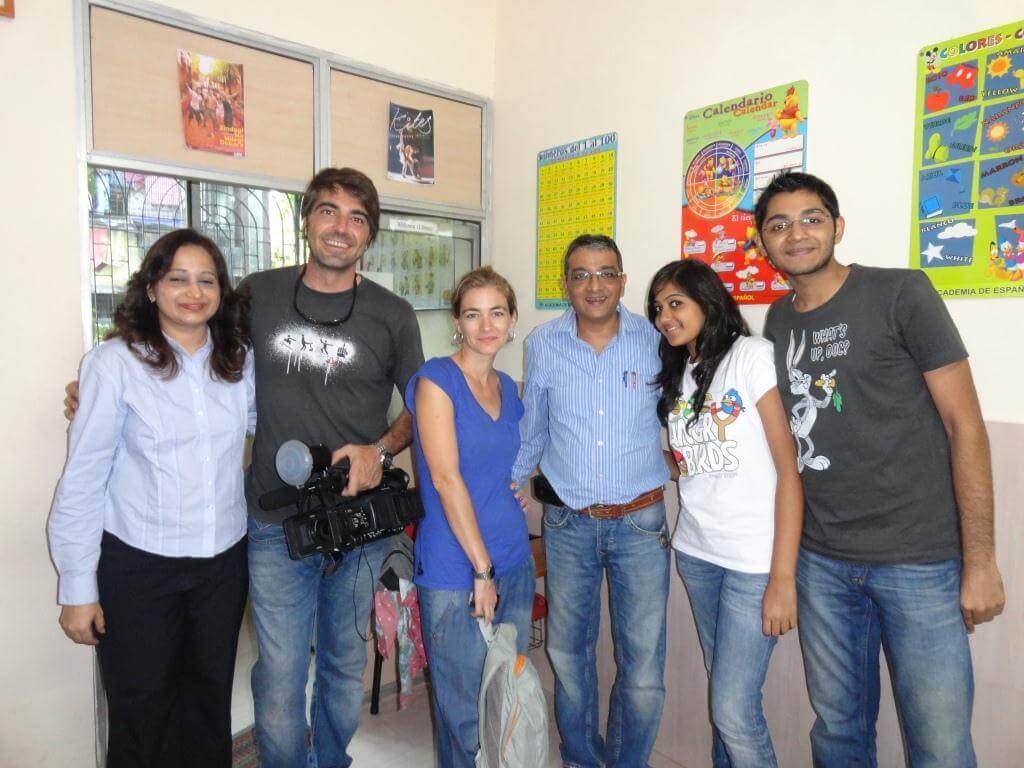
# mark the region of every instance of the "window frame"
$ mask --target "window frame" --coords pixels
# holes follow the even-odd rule
[[[331,148],[331,73],[335,70],[477,107],[481,110],[481,184],[479,208],[408,199],[393,195],[381,195],[381,212],[450,218],[479,224],[479,264],[488,264],[491,259],[493,235],[490,224],[493,129],[492,100],[471,93],[420,80],[346,58],[341,55],[245,29],[213,19],[193,15],[140,0],[75,0],[74,11],[76,59],[79,63],[78,92],[78,113],[79,123],[77,183],[79,193],[81,286],[83,343],[86,350],[94,344],[93,321],[88,172],[91,166],[180,178],[190,182],[204,182],[303,193],[294,180],[227,172],[154,161],[148,158],[95,150],[93,140],[90,9],[102,8],[304,62],[313,66],[314,148],[312,167],[318,169],[332,165]]]

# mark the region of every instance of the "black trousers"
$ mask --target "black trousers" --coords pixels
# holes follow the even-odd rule
[[[215,558],[164,557],[141,551],[104,532],[97,574],[100,602],[107,628],[97,649],[109,712],[108,768],[231,768],[230,704],[238,637],[248,589],[246,538]]]

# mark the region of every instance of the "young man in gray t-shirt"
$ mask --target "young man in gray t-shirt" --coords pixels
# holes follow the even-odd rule
[[[967,632],[1001,612],[1005,598],[994,550],[992,478],[988,441],[964,346],[940,297],[924,274],[910,270],[841,265],[834,260],[834,246],[841,241],[845,225],[833,191],[824,181],[802,172],[779,175],[760,197],[755,210],[759,246],[794,288],[769,309],[764,336],[774,342],[779,387],[795,439],[805,496],[805,520],[797,579],[800,634],[809,694],[818,719],[810,732],[815,766],[873,765],[879,697],[879,652],[885,646],[910,765],[963,767],[976,765],[970,731],[973,682]]]
[[[306,764],[311,756],[319,766],[350,765],[348,745],[358,723],[364,691],[365,641],[374,584],[392,541],[381,539],[343,554],[335,567],[318,554],[296,561],[289,558],[281,521],[295,510],[262,511],[257,502],[262,494],[281,485],[273,460],[280,444],[292,438],[332,448],[334,462],[347,457],[351,464],[346,495],[378,485],[382,465],[411,441],[411,416],[405,410],[390,427],[385,417],[396,385],[400,393],[423,359],[420,335],[413,311],[407,301],[356,275],[356,266],[377,233],[380,203],[371,180],[352,168],[327,168],[315,175],[303,196],[302,215],[310,257],[307,264],[251,275],[244,283],[252,295],[251,330],[255,361],[257,422],[252,461],[246,476],[249,523],[250,598],[259,652],[252,674],[256,734],[263,768],[290,768]],[[310,729],[306,717],[306,693],[311,645],[315,645],[315,680]]]

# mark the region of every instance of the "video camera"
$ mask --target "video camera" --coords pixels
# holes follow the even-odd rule
[[[348,482],[349,464],[347,458],[331,466],[331,452],[322,445],[308,446],[298,440],[289,440],[280,446],[274,460],[278,473],[288,486],[265,493],[259,499],[260,507],[269,512],[295,503],[297,513],[285,519],[283,525],[289,556],[296,560],[318,553],[344,552],[358,546],[400,533],[405,526],[422,518],[425,510],[417,492],[408,490],[409,477],[402,469],[394,467],[384,470],[381,485],[351,497],[344,496],[343,492]]]

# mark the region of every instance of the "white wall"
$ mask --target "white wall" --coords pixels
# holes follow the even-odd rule
[[[638,310],[649,274],[678,253],[682,117],[690,108],[790,80],[809,79],[809,167],[835,184],[849,224],[841,256],[869,264],[903,265],[908,248],[915,51],[923,45],[1022,17],[1018,3],[1009,0],[828,3],[812,2],[720,4],[642,0],[631,2],[412,0],[373,3],[167,0],[166,5],[240,26],[495,99],[494,264],[515,282],[523,304],[521,331],[553,316],[532,309],[536,154],[542,148],[609,130],[620,131],[618,235],[632,276],[626,301]],[[90,653],[67,642],[56,625],[55,582],[43,537],[46,514],[65,453],[65,425],[60,412],[63,383],[74,375],[82,351],[81,268],[76,109],[76,69],[70,0],[20,1],[16,20],[0,20],[0,98],[5,122],[0,144],[0,231],[8,299],[0,304],[0,346],[7,375],[0,380],[5,453],[0,472],[5,524],[0,541],[0,569],[4,626],[0,642],[0,766],[88,766],[92,750]],[[1022,303],[1020,299],[949,302],[972,354],[987,420],[1024,423],[1024,401],[1005,392],[1024,372],[1012,341]],[[980,630],[979,687],[999,693],[979,703],[978,715],[1005,765],[1021,754],[1019,703],[1024,692],[1020,669],[1022,621],[1014,602],[1024,579],[1008,584],[1014,614]],[[670,701],[661,746],[680,760],[684,749],[701,756],[700,668],[684,603],[677,590],[671,604],[674,665],[669,669]],[[806,702],[791,639],[774,664],[788,674],[772,680],[773,728],[784,718],[796,722],[787,750],[805,747]],[[999,542],[1004,564],[1024,543],[1019,525]],[[500,360],[509,373],[520,373],[519,345]],[[883,728],[885,755],[894,754],[892,722]],[[1016,462],[1003,461],[996,480],[1016,471]],[[747,316],[760,328],[764,310],[751,309]]]
[[[690,109],[793,80],[808,79],[808,168],[834,185],[847,223],[845,240],[837,252],[841,260],[877,265],[906,266],[909,250],[916,54],[925,45],[1024,18],[1024,8],[1013,0],[865,2],[715,2],[640,0],[624,4],[602,0],[581,4],[531,1],[499,4],[495,117],[494,186],[495,266],[510,276],[521,295],[523,328],[553,317],[554,312],[533,310],[537,152],[544,148],[607,131],[619,132],[617,235],[629,275],[626,302],[641,312],[648,279],[659,266],[679,256],[683,117]],[[947,302],[970,351],[986,420],[1024,422],[1024,400],[1005,396],[1005,384],[1024,375],[1024,359],[1011,353],[1002,329],[1017,327],[1022,299],[952,300]],[[521,370],[521,350],[507,351],[501,361],[511,374]],[[744,310],[755,330],[763,325],[764,308]]]
[[[629,3],[525,0],[499,4],[495,111],[494,266],[511,279],[520,295],[522,333],[557,314],[533,309],[536,205],[536,154],[541,149],[612,130],[619,133],[617,235],[629,275],[626,304],[641,312],[649,276],[679,254],[683,117],[690,109],[789,81],[808,79],[808,165],[835,187],[848,224],[839,259],[875,265],[906,266],[909,246],[916,52],[925,45],[1024,18],[1020,3],[1007,0],[877,2],[714,2],[635,0]],[[996,457],[997,541],[1009,602],[1007,613],[994,624],[981,626],[972,639],[977,688],[974,726],[980,765],[1014,767],[1024,764],[1024,741],[1019,726],[1024,713],[1024,671],[1021,667],[1024,613],[1019,606],[1024,570],[1017,555],[1024,540],[1019,519],[1020,475],[1005,458],[1024,447],[1024,400],[1005,396],[1006,383],[1022,379],[1024,360],[1002,330],[1019,326],[1024,299],[947,302],[968,347]],[[654,766],[708,765],[711,732],[707,722],[705,672],[685,594],[674,575],[669,610],[669,657],[666,674],[667,699]],[[810,764],[807,733],[813,719],[804,687],[797,637],[785,637],[774,657],[765,692],[766,709],[782,766]],[[885,695],[879,727],[879,765],[903,765],[892,697]],[[601,689],[606,693],[614,674],[605,612],[600,653]],[[503,352],[498,365],[516,376],[522,369],[521,343]],[[764,308],[743,309],[755,331],[763,326]]]
[[[0,632],[0,766],[88,766],[92,759],[91,651],[71,644],[57,627],[56,579],[48,557],[44,529],[52,494],[65,458],[65,423],[60,411],[64,383],[75,376],[82,348],[81,234],[85,225],[79,215],[76,96],[77,78],[71,0],[21,1],[14,20],[0,20],[0,102],[4,121],[0,142],[0,238],[7,297],[0,305],[0,361],[7,373],[0,378],[4,453],[0,474],[4,525],[0,537],[0,584],[4,631]],[[316,2],[282,3],[277,0],[170,0],[168,6],[324,50],[412,77],[491,97],[494,89],[495,2],[420,0],[416,2]]]

